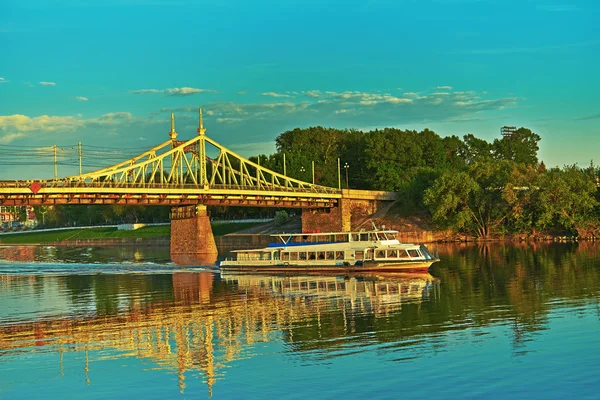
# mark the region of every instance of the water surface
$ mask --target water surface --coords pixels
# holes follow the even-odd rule
[[[150,249],[41,248],[4,250],[0,268],[0,398],[308,398],[495,398],[599,398],[600,380],[600,246],[589,243],[576,244],[439,246],[441,260],[426,274],[377,274],[365,276],[280,276],[220,275],[200,267],[190,269],[178,267],[168,261],[168,252]]]

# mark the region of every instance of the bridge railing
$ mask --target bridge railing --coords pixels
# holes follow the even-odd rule
[[[38,189],[51,188],[88,188],[109,189],[113,188],[152,189],[170,189],[203,190],[207,189],[212,190],[223,190],[257,192],[273,192],[306,193],[341,194],[342,190],[316,185],[304,188],[266,184],[254,185],[216,184],[203,186],[198,184],[156,183],[124,183],[102,182],[89,182],[77,180],[62,180],[45,180],[35,181],[31,180],[21,181],[0,181],[0,188],[16,188],[23,189],[32,188],[35,183],[39,184]]]

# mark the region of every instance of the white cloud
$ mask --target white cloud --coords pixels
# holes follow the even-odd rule
[[[78,96],[77,95],[76,100],[85,102],[89,100],[88,99],[87,97]]]
[[[54,82],[49,82],[43,81],[38,83],[41,85],[44,86],[56,86],[56,83]]]
[[[13,141],[14,140],[22,137],[25,136],[23,133],[11,133],[4,135],[0,136],[0,143],[5,144],[7,144]]]
[[[0,83],[6,83],[8,82],[5,78],[1,77],[0,78]]]
[[[117,112],[105,114],[97,118],[83,119],[81,115],[71,116],[52,116],[44,115],[32,118],[27,116],[18,114],[7,116],[0,116],[0,132],[7,132],[11,140],[22,137],[23,134],[36,131],[41,132],[69,132],[89,126],[98,126],[107,127],[140,121],[127,112]]]
[[[155,89],[140,89],[142,90],[137,90],[130,92],[133,94],[146,94],[157,93],[161,93],[165,92],[163,90]]]
[[[4,131],[17,132],[44,131],[48,132],[61,131],[71,131],[84,125],[84,121],[72,116],[51,116],[45,115],[32,118],[24,115],[16,114],[15,115],[5,116],[0,116],[0,130]]]
[[[180,88],[154,89],[144,89],[132,91],[129,93],[134,94],[150,94],[161,93],[167,96],[188,96],[203,93],[214,93],[213,90],[197,88],[187,87],[182,87]]]
[[[265,92],[261,94],[263,96],[279,98],[287,98],[294,97],[288,94],[284,94],[272,92]]]
[[[437,89],[440,90],[452,90],[453,88],[454,87],[450,86],[444,85],[446,86],[437,86]]]
[[[310,90],[302,92],[305,96],[315,98],[317,98],[321,96],[321,91],[319,90]]]
[[[167,96],[186,96],[207,92],[208,90],[196,88],[187,87],[184,87],[180,88],[175,88],[165,89],[165,92]]]

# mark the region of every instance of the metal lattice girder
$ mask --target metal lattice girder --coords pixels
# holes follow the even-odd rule
[[[179,205],[190,204],[317,208],[334,207],[341,198],[353,192],[360,198],[363,191],[343,191],[298,180],[268,169],[239,155],[206,136],[200,111],[198,133],[194,138],[184,141],[177,140],[173,116],[171,116],[171,139],[128,160],[88,173],[52,180],[0,181],[0,205],[85,204],[124,204]],[[396,195],[388,192],[363,192],[368,199],[381,196]],[[211,154],[216,154],[215,159],[207,156],[207,143]]]
[[[69,186],[110,188],[143,186],[148,187],[187,187],[191,186],[201,189],[246,189],[254,191],[294,191],[314,193],[338,193],[337,189],[321,186],[298,180],[268,169],[248,160],[204,135],[199,135],[187,141],[167,141],[129,160],[89,173],[46,182],[54,187]],[[218,151],[216,159],[206,156],[206,143]],[[204,153],[204,160],[199,156]]]

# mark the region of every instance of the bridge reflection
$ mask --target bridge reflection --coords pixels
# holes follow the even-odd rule
[[[212,395],[212,387],[219,379],[224,379],[227,367],[232,361],[248,357],[255,343],[276,340],[282,331],[287,342],[294,343],[294,328],[313,319],[326,320],[325,314],[333,312],[342,315],[343,333],[352,331],[352,314],[368,313],[378,318],[400,310],[403,304],[418,303],[433,296],[438,282],[428,274],[337,277],[331,276],[299,276],[287,277],[236,275],[222,277],[205,272],[135,277],[125,275],[110,277],[88,276],[44,277],[0,276],[0,289],[13,286],[39,285],[39,280],[54,280],[61,286],[80,311],[71,315],[58,315],[33,321],[15,319],[2,321],[0,325],[0,357],[22,353],[55,351],[59,353],[60,371],[64,371],[63,354],[67,352],[85,353],[85,381],[93,385],[94,361],[99,359],[133,357],[151,360],[160,368],[178,374],[179,390],[183,393],[186,387],[186,377],[200,375]],[[128,293],[123,304],[123,293],[110,292],[116,286],[128,284]],[[321,323],[319,336],[328,336],[327,327]],[[94,315],[89,313],[91,299],[96,302]],[[173,284],[171,288],[160,288],[169,281]],[[152,291],[160,293],[154,298],[148,298]],[[106,305],[113,300],[119,304]]]
[[[27,262],[31,262],[35,261],[36,250],[37,246],[29,245],[24,245],[20,246],[7,246],[9,247],[0,246],[0,260],[10,261]]]

